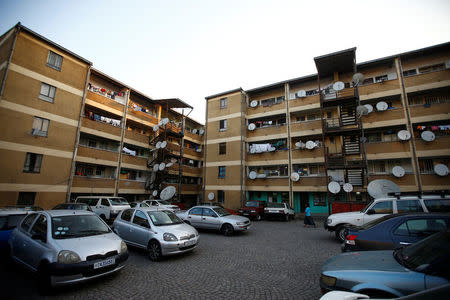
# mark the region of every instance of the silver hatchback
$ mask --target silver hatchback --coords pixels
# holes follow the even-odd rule
[[[77,210],[49,210],[29,214],[12,233],[9,242],[11,256],[13,260],[33,271],[38,273],[39,287],[46,290],[53,286],[75,283],[103,276],[118,271],[124,267],[124,263],[128,257],[128,252],[125,243],[93,212]]]
[[[149,208],[141,207],[137,208],[127,209],[121,212],[114,222],[114,231],[128,244],[147,250],[151,260],[156,261],[162,257],[191,251],[197,247],[198,243],[199,235],[195,228],[185,223],[171,211],[154,208]]]

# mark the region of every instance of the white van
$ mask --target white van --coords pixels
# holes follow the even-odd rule
[[[80,203],[84,203],[90,206],[91,209],[105,221],[113,221],[120,212],[125,209],[131,208],[129,204],[126,199],[121,197],[103,196],[80,196],[76,198],[75,202]]]

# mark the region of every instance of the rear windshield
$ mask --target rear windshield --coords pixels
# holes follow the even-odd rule
[[[282,203],[269,203],[268,202],[267,207],[274,208],[284,208],[284,204]]]
[[[427,208],[429,212],[450,212],[450,199],[427,199],[425,200],[424,201],[425,205]]]
[[[72,215],[68,216],[52,217],[52,235],[54,239],[63,239],[80,237],[97,235],[111,232],[110,228],[96,215]]]
[[[109,198],[109,200],[112,206],[113,205],[126,205],[129,203],[125,200],[127,199],[121,198]]]
[[[183,222],[180,218],[170,211],[149,211],[147,212],[152,222],[155,226],[165,226],[169,225],[182,224]]]
[[[246,203],[245,206],[248,207],[258,207],[260,206],[259,202],[255,201],[250,201]]]
[[[230,215],[230,213],[225,209],[221,207],[216,207],[212,209],[220,216],[220,217]]]

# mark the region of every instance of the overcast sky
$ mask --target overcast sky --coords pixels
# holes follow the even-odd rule
[[[303,1],[225,0],[180,1],[86,0],[67,1],[31,0],[0,0],[0,35],[19,22],[40,34],[93,62],[95,68],[131,86],[155,99],[174,97],[180,98],[194,107],[191,117],[203,123],[205,118],[205,96],[240,87],[248,89],[280,81],[316,73],[313,57],[357,46],[357,62],[364,61],[450,41],[450,0],[366,1]]]

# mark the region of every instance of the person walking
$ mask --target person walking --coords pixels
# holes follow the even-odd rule
[[[311,214],[309,204],[307,204],[305,211],[304,227],[308,226],[309,225],[314,225],[312,226],[316,227],[316,225],[313,220]]]

